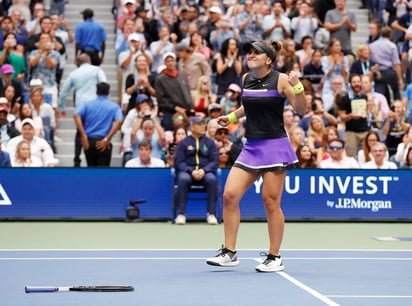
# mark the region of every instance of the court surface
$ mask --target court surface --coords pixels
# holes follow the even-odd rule
[[[118,222],[1,222],[0,227],[0,270],[3,276],[0,281],[1,305],[42,305],[198,305],[412,305],[412,238],[412,225],[404,223],[287,223],[282,255],[286,268],[283,273],[258,273],[253,269],[263,257],[259,257],[260,251],[265,251],[266,241],[266,223],[242,223],[239,235],[239,266],[230,269],[205,265],[205,258],[215,255],[222,237],[223,225],[209,226],[197,223],[180,226],[163,223],[142,223],[130,224]],[[115,293],[87,293],[77,292],[24,294],[25,285],[42,286],[101,285],[130,285],[135,287],[135,292]]]

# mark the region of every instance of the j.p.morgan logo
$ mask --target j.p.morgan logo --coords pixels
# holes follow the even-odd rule
[[[10,205],[13,203],[10,200],[10,199],[6,192],[1,184],[0,185],[0,205]]]

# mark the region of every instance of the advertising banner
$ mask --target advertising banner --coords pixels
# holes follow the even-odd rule
[[[126,169],[120,168],[100,169],[56,168],[52,169],[34,168],[0,169],[0,219],[14,219],[18,218],[37,219],[125,219],[125,213],[130,201],[144,199],[147,203],[139,205],[142,219],[170,219],[172,214],[171,210],[172,196],[172,178],[170,169]],[[287,220],[412,220],[412,208],[410,197],[412,170],[290,170],[285,182],[282,200],[282,207]],[[262,199],[262,181],[260,177],[245,194],[240,204],[242,219],[265,219],[265,214]],[[199,205],[199,201],[188,204],[187,217],[206,217],[206,205]],[[229,170],[225,169],[222,172],[222,190]]]

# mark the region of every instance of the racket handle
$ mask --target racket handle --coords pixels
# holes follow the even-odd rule
[[[28,293],[34,293],[55,292],[59,291],[59,288],[57,287],[39,286],[26,286],[25,288],[25,292]]]

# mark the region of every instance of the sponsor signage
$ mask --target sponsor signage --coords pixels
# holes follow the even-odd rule
[[[139,205],[142,219],[167,219],[171,218],[172,180],[170,169],[125,169],[121,168],[99,169],[78,168],[30,169],[17,168],[13,169],[2,169],[0,177],[0,219],[24,218],[33,219],[39,218],[108,219],[112,218],[123,219],[130,200],[146,199],[147,203]],[[290,170],[285,180],[282,207],[287,220],[412,220],[412,206],[409,199],[409,191],[412,174],[411,170]],[[259,219],[266,218],[261,197],[263,182],[260,177],[245,194],[240,204],[242,219]],[[199,201],[188,204],[188,217],[206,217],[206,205],[199,205]],[[225,169],[222,172],[222,190],[229,170]]]

